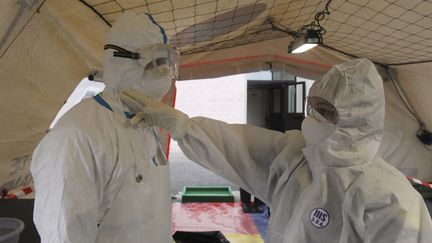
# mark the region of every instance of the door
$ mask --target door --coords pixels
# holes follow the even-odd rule
[[[301,129],[301,124],[304,118],[305,104],[305,96],[306,92],[305,87],[305,82],[285,81],[248,81],[248,88],[247,113],[247,120],[248,124],[254,125],[284,132],[284,131],[294,129]]]

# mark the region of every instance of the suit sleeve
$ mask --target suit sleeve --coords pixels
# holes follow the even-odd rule
[[[38,146],[34,152],[31,167],[31,171],[34,179],[35,193],[34,221],[43,243],[81,242],[80,243],[95,242],[97,233],[98,206],[102,196],[104,186],[107,178],[97,164],[90,139],[81,132],[71,129],[57,129],[49,133]]]
[[[284,148],[295,143],[297,147],[301,147],[304,143],[299,132],[287,133],[283,133],[262,128],[246,125],[227,124],[223,122],[201,117],[191,118],[191,125],[189,130],[185,136],[178,141],[180,147],[186,156],[197,163],[252,193],[268,204],[271,199],[270,190],[275,187],[276,180],[270,177],[272,173],[271,168],[272,164]],[[284,161],[284,163],[289,163],[289,161]]]

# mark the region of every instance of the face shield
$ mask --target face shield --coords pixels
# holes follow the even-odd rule
[[[336,109],[331,103],[324,99],[319,97],[313,96],[307,98],[307,113],[308,117],[309,115],[321,121],[326,121],[335,124],[338,122],[338,113]]]
[[[122,58],[126,58],[135,60],[142,66],[146,72],[150,72],[169,73],[172,79],[177,79],[178,75],[179,61],[179,51],[176,49],[166,44],[153,44],[145,45],[139,48],[137,52],[131,51],[116,45],[107,44],[104,46],[104,50],[110,49],[114,50],[113,55],[115,57]]]

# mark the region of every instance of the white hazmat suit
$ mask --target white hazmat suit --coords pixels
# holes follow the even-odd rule
[[[137,122],[141,118],[154,125],[166,128],[176,134],[176,138],[183,152],[192,160],[244,188],[264,201],[271,209],[267,243],[310,243],[314,242],[349,243],[361,242],[374,243],[423,243],[430,242],[432,238],[432,223],[423,200],[401,173],[380,158],[377,153],[382,137],[384,118],[384,97],[382,81],[371,61],[363,59],[357,59],[334,67],[319,81],[314,83],[310,91],[310,96],[322,98],[331,103],[338,113],[334,125],[308,120],[315,118],[307,117],[303,125],[304,135],[299,131],[289,131],[283,133],[246,125],[235,125],[200,117],[190,119],[184,114],[147,98],[131,93],[127,93],[146,106],[132,122]],[[303,135],[308,144],[305,146]]]
[[[156,131],[149,127],[126,126],[128,108],[120,102],[119,93],[128,88],[135,88],[157,99],[161,98],[168,90],[171,84],[171,76],[166,72],[146,68],[146,64],[152,61],[149,52],[140,54],[142,59],[136,60],[114,56],[114,50],[105,47],[104,58],[104,73],[103,78],[106,88],[103,94],[84,100],[65,114],[41,142],[34,152],[31,169],[35,184],[35,196],[34,221],[43,243],[95,243],[123,242],[132,243],[144,242],[155,243],[165,243],[172,242],[171,231],[171,197],[168,164],[161,156],[162,152],[157,140]],[[119,18],[113,26],[106,43],[138,53],[142,48],[147,49],[153,45],[158,46],[168,41],[164,31],[149,15],[130,13],[126,13]]]

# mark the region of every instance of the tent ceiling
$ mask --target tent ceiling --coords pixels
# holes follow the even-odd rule
[[[122,12],[126,10],[149,13],[165,28],[173,43],[179,47],[183,55],[221,49],[288,36],[288,34],[280,31],[273,30],[267,19],[271,18],[278,25],[295,31],[312,22],[316,13],[323,10],[327,1],[315,0],[267,0],[263,1],[245,0],[185,0],[181,1],[167,0],[85,0],[84,2],[93,8],[109,23],[113,23]],[[324,44],[330,47],[356,56],[368,58],[376,62],[387,64],[395,64],[432,61],[432,2],[423,0],[385,0],[380,1],[366,0],[333,0],[329,6],[330,15],[322,21],[322,26],[328,31],[324,36]]]

